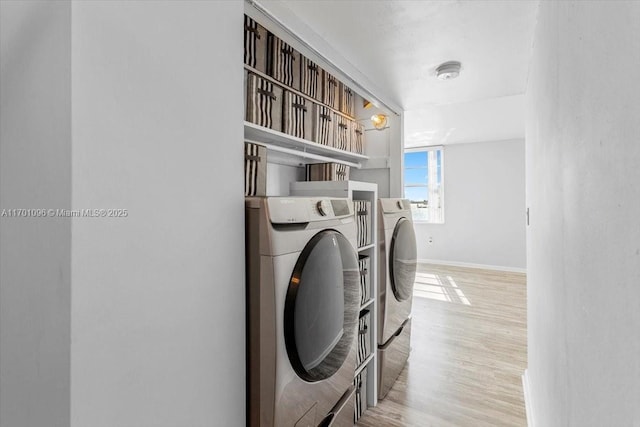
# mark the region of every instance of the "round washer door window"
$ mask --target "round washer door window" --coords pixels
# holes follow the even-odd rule
[[[306,245],[296,263],[287,291],[284,316],[285,342],[289,358],[294,369],[301,378],[310,382],[316,382],[330,377],[342,366],[354,342],[360,301],[359,274],[357,255],[349,241],[339,232],[332,230],[324,230],[314,236]]]
[[[411,221],[405,218],[401,218],[396,224],[392,237],[390,249],[389,268],[392,288],[395,298],[399,301],[404,301],[408,299],[412,296],[416,272],[417,257],[415,233]]]

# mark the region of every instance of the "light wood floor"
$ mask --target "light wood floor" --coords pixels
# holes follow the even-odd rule
[[[432,265],[419,265],[414,294],[412,330],[412,350],[409,362],[384,401],[379,402],[377,407],[369,409],[357,426],[421,426],[527,426],[521,381],[521,376],[527,364],[526,355],[526,278],[524,274]]]

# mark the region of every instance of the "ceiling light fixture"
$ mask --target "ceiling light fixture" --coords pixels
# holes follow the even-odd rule
[[[436,69],[436,75],[439,80],[448,80],[453,79],[459,76],[461,68],[461,63],[457,61],[449,61],[439,65]]]
[[[383,114],[376,114],[372,116],[371,117],[371,121],[375,129],[380,130],[384,129],[386,127],[387,123],[387,116]]]

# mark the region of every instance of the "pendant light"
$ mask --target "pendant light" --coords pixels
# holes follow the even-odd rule
[[[387,123],[387,116],[383,114],[376,114],[372,116],[371,117],[371,121],[375,129],[380,130],[384,129],[386,127]]]

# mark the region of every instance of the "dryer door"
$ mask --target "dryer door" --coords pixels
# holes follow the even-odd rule
[[[288,356],[295,371],[303,379],[310,382],[319,381],[330,377],[342,366],[354,342],[360,301],[359,274],[357,255],[349,241],[339,232],[332,230],[324,230],[314,236],[306,245],[296,263],[287,291],[284,318],[285,340]]]
[[[391,240],[389,262],[389,270],[392,288],[395,298],[399,301],[404,301],[411,298],[415,280],[417,259],[416,242],[413,226],[411,221],[406,218],[400,218],[395,227]]]

